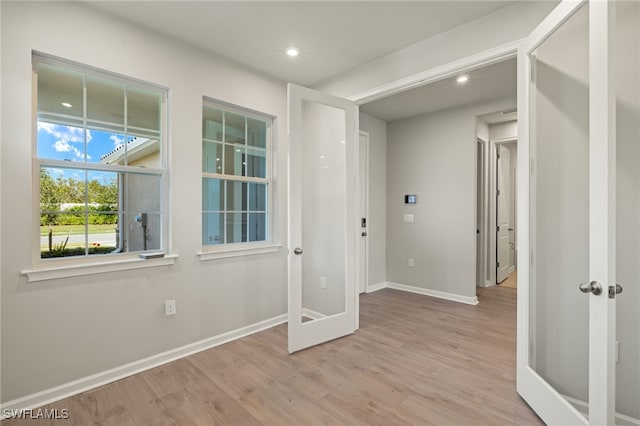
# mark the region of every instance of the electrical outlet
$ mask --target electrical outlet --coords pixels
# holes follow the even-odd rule
[[[322,276],[320,278],[320,288],[322,289],[326,289],[327,286],[326,281],[326,277]]]
[[[412,258],[408,258],[407,261],[407,266],[410,267],[414,267],[414,259]]]
[[[168,300],[166,301],[165,302],[165,314],[166,316],[175,315],[177,311],[176,308],[176,301],[174,300]]]

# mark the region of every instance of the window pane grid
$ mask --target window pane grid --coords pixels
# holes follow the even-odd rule
[[[40,258],[77,256],[162,249],[163,224],[162,199],[165,172],[161,149],[161,122],[163,118],[162,102],[167,91],[130,83],[124,79],[92,73],[59,63],[52,64],[34,55],[34,68],[38,77],[38,134],[34,169],[40,173]],[[78,198],[69,191],[74,187],[81,188],[85,196]],[[43,194],[47,186],[52,197],[46,198]],[[75,91],[66,89],[71,84],[75,84]]]
[[[267,170],[269,145],[267,137],[268,120],[259,120],[237,112],[229,111],[204,104],[203,112],[203,245],[245,243],[259,241],[267,241],[269,237],[269,209],[267,201],[271,180]],[[250,135],[250,125],[253,130]]]
[[[224,222],[227,228],[225,235],[225,243],[249,242],[254,241],[262,241],[267,239],[266,222],[267,211],[266,208],[266,200],[263,200],[264,208],[260,210],[251,208],[252,204],[252,196],[258,195],[260,190],[265,197],[266,185],[260,185],[264,187],[259,190],[256,184],[249,184],[231,180],[224,180],[225,196],[225,211],[220,213],[224,213]],[[229,204],[230,194],[229,187],[238,188],[237,183],[241,183],[241,192],[246,192],[243,202],[246,208],[242,209],[234,209]],[[240,233],[240,238],[235,237],[238,230]],[[261,202],[256,202],[252,205],[258,206]],[[233,239],[228,238],[233,235]],[[231,229],[236,232],[230,232]],[[256,194],[252,194],[255,190]]]

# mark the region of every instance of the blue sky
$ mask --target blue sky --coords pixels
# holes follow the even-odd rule
[[[39,158],[71,161],[78,162],[85,162],[85,131],[81,128],[38,121],[37,148]],[[86,132],[86,163],[99,163],[102,155],[106,154],[123,145],[125,137],[121,134],[89,129]],[[84,172],[80,170],[56,168],[47,168],[47,172],[55,177],[60,177],[80,179],[84,179]],[[115,177],[115,173],[101,172],[90,172],[89,179],[97,179],[104,182],[109,181]],[[128,136],[127,140],[132,140],[134,136]]]

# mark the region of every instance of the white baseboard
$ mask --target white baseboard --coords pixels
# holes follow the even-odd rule
[[[303,317],[307,317],[314,320],[323,318],[327,316],[327,315],[321,313],[307,308],[303,308],[302,311],[302,315]]]
[[[480,283],[481,284],[476,286],[478,287],[484,288],[489,287],[494,285],[490,280],[486,280],[484,282]]]
[[[368,285],[366,289],[366,293],[370,293],[381,290],[385,288],[387,288],[388,284],[386,281],[385,282],[375,283],[377,284],[372,284]]]
[[[618,426],[640,426],[640,419],[639,419],[616,412],[615,417],[615,424]],[[589,409],[588,404],[584,401],[571,397],[565,395],[561,395],[569,402],[580,412],[588,418],[588,413]]]
[[[388,282],[386,287],[394,289],[425,295],[439,298],[458,302],[472,305],[476,305],[479,303],[477,297],[477,296],[470,297],[444,292],[433,290],[417,287],[396,283]]]
[[[118,380],[193,354],[261,331],[286,322],[288,318],[287,313],[260,322],[205,339],[146,358],[86,377],[49,389],[6,402],[0,405],[0,419],[4,419],[11,410],[28,409],[33,409]]]

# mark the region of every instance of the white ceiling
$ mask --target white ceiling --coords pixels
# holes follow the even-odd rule
[[[515,104],[517,88],[516,59],[511,59],[468,72],[469,80],[463,84],[456,83],[456,76],[445,79],[360,106],[360,110],[368,114],[388,122],[426,114],[437,111],[476,102],[488,101],[499,98],[513,98]],[[498,114],[486,118],[493,123],[497,122],[514,120],[515,116],[505,117]]]
[[[312,86],[351,69],[424,39],[510,5],[514,1],[448,1],[184,1],[88,1],[90,6],[139,26],[145,27],[222,56],[283,81]],[[284,49],[292,44],[303,50],[298,58],[289,58],[284,53]]]

